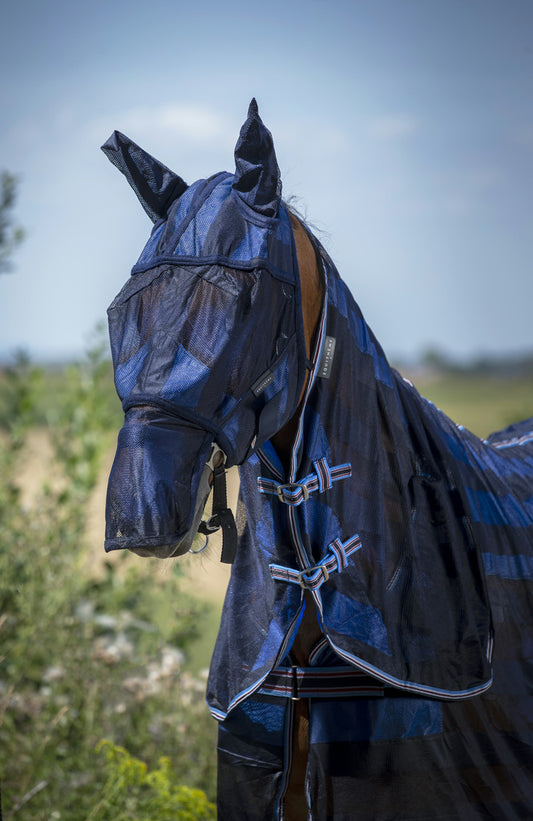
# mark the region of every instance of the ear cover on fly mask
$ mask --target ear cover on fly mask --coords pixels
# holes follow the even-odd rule
[[[236,169],[232,188],[253,211],[266,217],[276,217],[280,205],[282,188],[280,172],[270,131],[266,128],[259,115],[256,100],[252,99],[248,111],[247,119],[242,127],[235,151],[235,159]]]
[[[109,159],[124,175],[137,196],[147,214],[154,223],[165,216],[171,204],[187,190],[187,184],[177,175],[137,145],[126,136],[116,130],[101,148]]]

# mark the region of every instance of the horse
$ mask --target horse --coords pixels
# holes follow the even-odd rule
[[[321,243],[284,202],[273,139],[252,100],[235,148],[235,169],[189,184],[118,131],[102,147],[108,158],[123,172],[155,226],[130,277],[108,310],[115,383],[125,414],[108,483],[105,548],[164,558],[195,550],[196,533],[223,528],[222,559],[233,564],[207,686],[207,704],[219,723],[217,804],[219,819],[345,821],[524,819],[533,816],[533,418],[482,439],[454,423],[393,368]],[[232,465],[239,465],[240,491],[235,517],[225,503],[224,475]],[[213,517],[204,522],[202,513],[213,485]]]

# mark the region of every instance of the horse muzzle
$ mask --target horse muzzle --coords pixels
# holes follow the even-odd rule
[[[139,555],[165,558],[181,555],[189,551],[196,535],[210,490],[213,468],[223,457],[222,451],[213,444],[213,434],[152,406],[131,407],[127,412],[123,426],[119,434],[116,453],[109,479],[106,504],[106,550],[127,549]]]

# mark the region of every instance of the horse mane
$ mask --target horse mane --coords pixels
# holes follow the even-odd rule
[[[302,308],[306,353],[309,361],[312,357],[315,335],[323,303],[325,289],[323,279],[323,274],[316,248],[311,239],[311,234],[304,221],[300,216],[296,215],[293,207],[288,206],[289,213],[294,236],[301,289]],[[303,387],[296,413],[290,421],[272,438],[279,456],[284,463],[288,460],[291,447],[295,437],[297,424],[301,403],[307,384],[307,379]]]

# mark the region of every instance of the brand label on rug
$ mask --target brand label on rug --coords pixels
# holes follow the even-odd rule
[[[336,340],[334,337],[326,336],[325,339],[318,371],[318,376],[322,378],[329,378],[331,373],[336,344]]]
[[[255,396],[259,396],[270,385],[274,379],[274,373],[269,369],[255,382],[251,389]]]

